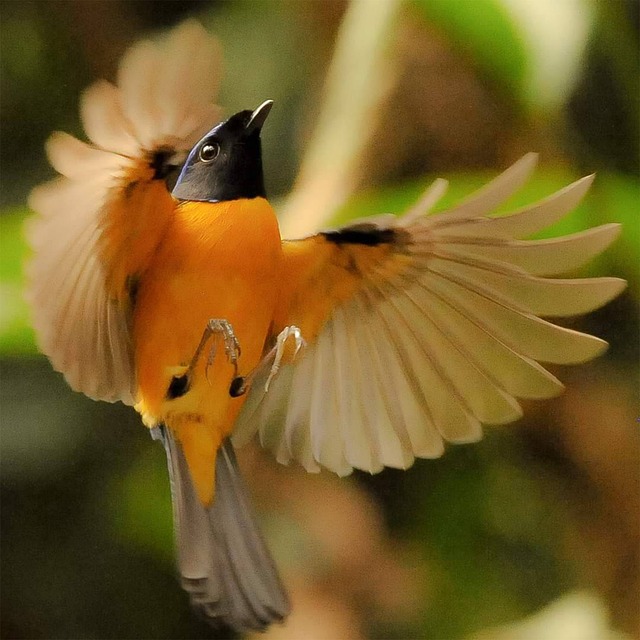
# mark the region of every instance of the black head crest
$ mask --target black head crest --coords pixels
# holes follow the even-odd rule
[[[253,111],[245,110],[235,114],[225,121],[217,125],[196,144],[190,153],[172,192],[175,197],[181,200],[211,202],[218,202],[244,198],[265,197],[260,134],[261,130],[274,102],[268,99]]]

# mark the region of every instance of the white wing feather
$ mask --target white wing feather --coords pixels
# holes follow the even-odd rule
[[[605,304],[623,290],[625,282],[616,278],[554,279],[539,277],[574,270],[606,248],[617,236],[620,225],[605,225],[576,234],[550,240],[528,241],[520,239],[554,224],[577,205],[592,182],[592,176],[578,181],[546,199],[503,217],[489,217],[490,212],[523,184],[534,168],[536,156],[530,153],[496,179],[450,211],[424,216],[443,191],[446,183],[438,181],[408,213],[391,221],[387,217],[371,218],[368,223],[404,230],[410,239],[401,250],[410,255],[409,267],[399,274],[380,265],[370,269],[354,297],[334,310],[315,341],[293,364],[285,365],[266,393],[261,380],[256,380],[236,427],[234,441],[240,445],[258,430],[262,444],[273,451],[281,462],[299,461],[310,472],[323,466],[342,475],[356,468],[374,473],[386,466],[405,468],[417,457],[437,457],[444,451],[444,442],[471,442],[482,437],[481,425],[509,423],[523,415],[517,398],[544,398],[559,394],[563,385],[537,362],[574,364],[598,356],[607,346],[601,339],[555,325],[537,316],[555,317],[582,314]]]
[[[215,124],[219,109],[211,103],[219,83],[219,53],[217,44],[196,21],[188,21],[173,31],[162,45],[146,41],[133,46],[122,60],[117,87],[105,81],[97,82],[85,91],[81,100],[81,116],[85,131],[92,144],[86,144],[64,133],[54,133],[47,143],[47,154],[52,165],[63,177],[35,188],[29,197],[29,205],[38,215],[28,222],[27,235],[34,253],[28,268],[29,283],[27,293],[39,346],[74,389],[96,399],[134,404],[136,391],[128,311],[108,295],[98,246],[105,203],[121,177],[156,148],[168,145],[176,152],[186,155],[205,130]]]

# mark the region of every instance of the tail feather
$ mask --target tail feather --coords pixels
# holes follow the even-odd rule
[[[213,624],[224,623],[237,630],[262,630],[275,621],[282,621],[289,613],[290,605],[276,568],[258,527],[243,480],[240,475],[231,441],[225,441],[218,454],[216,464],[216,489],[214,504],[207,508],[200,503],[192,484],[184,454],[169,430],[162,426],[156,434],[163,441],[167,455],[172,493],[178,562],[183,586],[190,596],[191,604]]]

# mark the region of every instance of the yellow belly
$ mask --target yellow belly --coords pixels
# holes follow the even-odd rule
[[[207,346],[217,346],[215,359],[205,372],[209,347],[204,351],[187,393],[172,400],[166,395],[173,376],[181,374],[190,363],[209,319],[224,319],[230,323],[240,344],[239,374],[246,374],[259,362],[272,320],[277,297],[281,260],[281,244],[274,212],[263,198],[218,203],[185,203],[177,208],[174,219],[150,266],[141,279],[136,300],[133,329],[141,410],[153,421],[164,423],[175,432],[181,442],[201,499],[206,503],[212,499],[215,454],[223,438],[230,434],[244,398],[231,398],[228,391],[235,369],[227,362],[222,341],[214,336]]]

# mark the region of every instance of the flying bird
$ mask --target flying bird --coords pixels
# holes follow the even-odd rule
[[[222,120],[213,100],[220,74],[217,42],[198,24],[190,20],[173,30],[162,44],[144,41],[133,46],[122,59],[116,84],[98,81],[81,96],[81,117],[89,143],[57,131],[47,142],[48,157],[59,177],[34,189],[28,202],[35,213],[27,230],[33,253],[28,270],[28,296],[39,346],[73,389],[95,399],[132,405],[166,450],[172,489],[179,570],[193,605],[211,621],[241,630],[262,629],[287,617],[289,599],[257,525],[233,450],[255,436],[284,465],[295,461],[311,472],[325,468],[345,476],[355,468],[374,473],[386,467],[408,468],[416,457],[435,458],[443,454],[445,444],[478,441],[484,424],[507,424],[523,415],[517,398],[548,398],[561,392],[562,383],[539,363],[578,364],[600,355],[606,348],[604,340],[541,319],[573,316],[599,308],[620,293],[626,284],[618,278],[561,278],[603,251],[619,235],[614,223],[551,240],[526,240],[570,212],[586,194],[593,176],[585,177],[541,201],[504,216],[492,213],[524,184],[535,167],[536,155],[528,154],[480,190],[448,210],[431,214],[445,183],[438,179],[404,215],[378,215],[301,239],[283,240],[264,188],[260,134],[272,106],[271,100]]]

